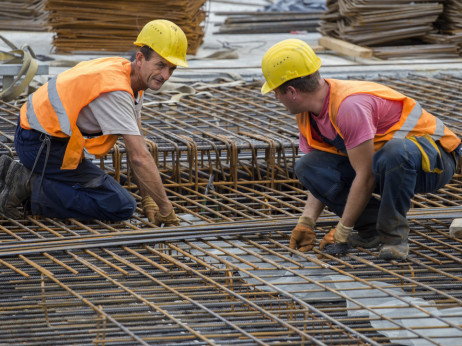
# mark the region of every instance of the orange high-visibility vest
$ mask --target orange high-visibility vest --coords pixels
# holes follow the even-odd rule
[[[131,63],[127,59],[116,57],[108,57],[82,62],[70,69],[61,73],[49,81],[28,97],[27,101],[20,110],[20,124],[22,128],[36,130],[54,137],[69,138],[61,169],[75,169],[82,159],[84,150],[98,158],[103,156],[109,152],[118,139],[118,135],[106,135],[85,139],[76,125],[78,116],[81,110],[102,93],[114,91],[127,91],[134,97],[130,81]]]
[[[398,122],[382,134],[376,134],[374,138],[374,147],[376,152],[386,144],[385,143],[395,138],[405,138],[411,136],[419,137],[429,135],[435,142],[439,141],[440,145],[448,152],[455,150],[461,141],[457,136],[444,125],[442,121],[423,109],[418,102],[384,85],[372,82],[364,81],[356,81],[329,79],[324,79],[330,84],[329,115],[331,122],[339,135],[344,138],[337,125],[337,116],[339,107],[345,98],[351,95],[361,93],[374,95],[385,99],[399,101],[403,102],[403,108],[401,116]],[[305,136],[309,145],[316,149],[336,154],[343,155],[338,149],[327,143],[318,141],[313,138],[311,134],[311,126],[308,112],[297,114],[297,121],[300,132]]]

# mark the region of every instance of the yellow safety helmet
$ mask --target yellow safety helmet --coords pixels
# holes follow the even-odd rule
[[[142,46],[146,45],[153,49],[159,55],[171,63],[178,66],[187,67],[188,65],[186,61],[187,44],[187,38],[181,28],[172,22],[167,20],[154,20],[147,23],[140,32],[134,44],[138,46]]]
[[[317,71],[321,66],[321,60],[314,52],[312,48],[308,44],[301,40],[297,39],[286,39],[272,46],[264,55],[262,61],[262,71],[266,81],[261,89],[261,93],[265,94],[273,90],[289,80],[309,75]]]

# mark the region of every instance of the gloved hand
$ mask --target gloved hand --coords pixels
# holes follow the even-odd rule
[[[180,222],[175,213],[173,207],[172,210],[168,215],[161,215],[159,211],[155,214],[155,219],[154,223],[158,226],[161,226],[163,223],[165,227],[174,226],[179,226]]]
[[[320,244],[319,249],[324,252],[331,255],[345,254],[348,252],[349,246],[347,242],[349,235],[354,227],[350,227],[344,226],[340,220],[336,227],[327,233],[322,240]]]
[[[150,222],[154,223],[155,221],[155,214],[160,211],[158,206],[153,199],[149,196],[144,196],[142,199],[142,207],[144,215],[147,217]]]
[[[313,230],[315,224],[314,220],[309,217],[301,216],[296,226],[292,231],[290,239],[289,247],[292,249],[298,249],[299,251],[304,252],[311,250],[314,246],[315,242],[315,234]]]
[[[335,229],[331,229],[323,238],[320,243],[319,249],[322,251],[328,244],[334,244],[334,235]]]
[[[339,221],[335,229],[335,231],[333,237],[335,242],[338,243],[346,243],[350,234],[353,229],[353,227],[348,227],[343,225],[341,221]]]

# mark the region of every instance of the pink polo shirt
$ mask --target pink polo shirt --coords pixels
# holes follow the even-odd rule
[[[344,137],[345,147],[349,150],[372,138],[377,134],[383,134],[400,119],[402,111],[402,102],[388,100],[369,94],[354,94],[344,99],[339,108],[337,116],[337,124]],[[321,113],[317,116],[311,114],[323,136],[330,139],[334,139],[338,135],[330,120],[328,112],[329,98],[330,93],[328,93],[324,101]],[[302,152],[308,153],[314,150],[307,142],[306,138],[299,132],[299,147]],[[319,141],[323,141],[314,129],[312,129],[313,138]]]

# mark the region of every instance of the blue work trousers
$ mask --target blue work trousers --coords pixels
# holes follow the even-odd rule
[[[429,156],[430,162],[437,160],[442,164],[443,173],[427,173],[422,170],[422,155],[418,147],[411,141],[407,139],[394,139],[385,144],[385,146],[375,153],[373,159],[373,171],[376,181],[376,186],[374,192],[380,195],[380,200],[372,197],[354,226],[360,236],[365,237],[379,235],[383,244],[395,245],[407,241],[409,230],[406,215],[410,208],[411,198],[417,193],[423,193],[434,192],[449,182],[455,172],[456,164],[454,153],[447,153],[438,144],[441,154],[441,159]],[[295,168],[296,175],[300,181],[312,194],[338,216],[342,217],[350,188],[355,177],[355,172],[347,157],[316,150],[301,157],[297,162]]]
[[[125,189],[114,179],[88,160],[84,159],[75,170],[60,170],[68,141],[51,137],[51,146],[48,160],[46,166],[43,180],[40,182],[45,160],[46,148],[42,151],[34,171],[34,181],[30,203],[30,207],[32,215],[39,215],[56,218],[75,218],[81,220],[88,220],[95,219],[107,221],[118,221],[130,218],[136,209],[136,202],[129,192]],[[15,137],[15,147],[21,163],[28,169],[32,169],[44,137],[44,135],[34,130],[26,130],[17,125]]]

